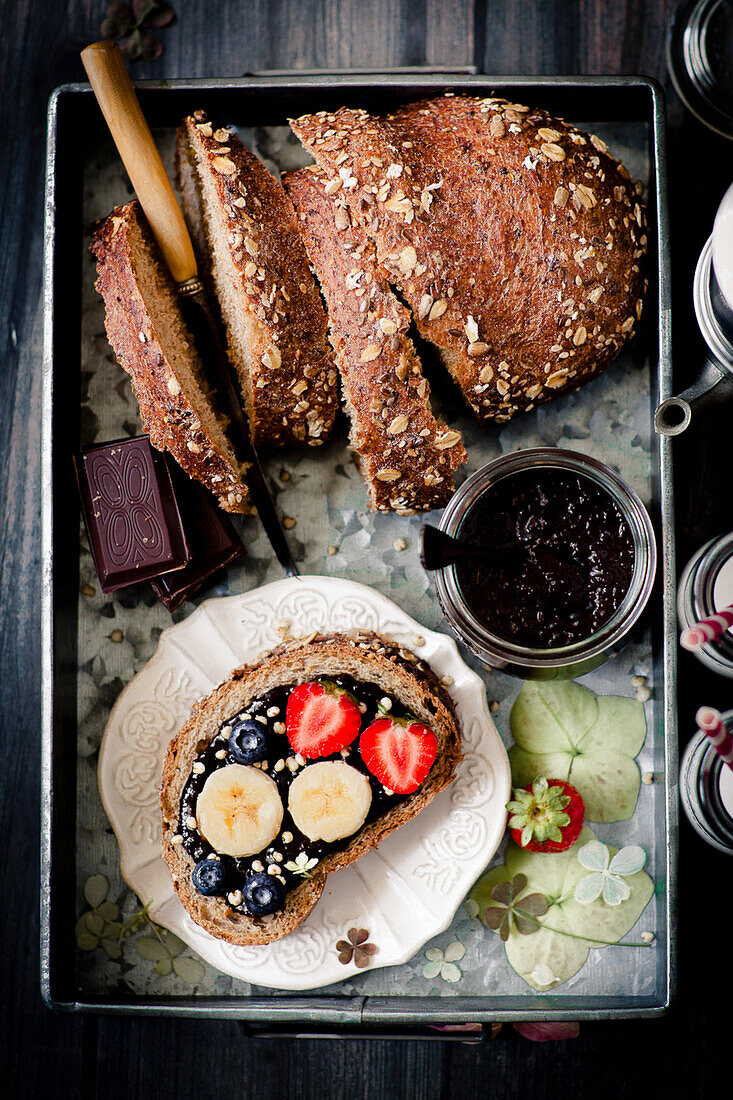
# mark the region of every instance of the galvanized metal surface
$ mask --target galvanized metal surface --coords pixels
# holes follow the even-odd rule
[[[674,557],[670,439],[656,437],[655,502],[662,520],[661,571],[654,600],[662,615],[655,625],[655,682],[662,687],[666,778],[663,823],[667,844],[662,856],[666,889],[666,924],[663,985],[653,997],[613,997],[600,1008],[597,1001],[567,995],[412,997],[408,996],[280,997],[77,997],[73,965],[73,925],[76,914],[74,858],[68,843],[75,833],[76,797],[74,777],[76,626],[75,612],[78,581],[78,542],[63,519],[76,510],[76,500],[67,493],[64,465],[78,438],[78,391],[69,337],[79,331],[79,291],[68,286],[68,247],[78,251],[80,195],[80,133],[92,118],[90,89],[74,84],[57,91],[50,106],[46,204],[44,397],[43,614],[44,680],[43,692],[42,977],[44,996],[50,1004],[75,1011],[122,1012],[230,1017],[256,1021],[310,1021],[341,1026],[529,1019],[623,1017],[659,1014],[667,1006],[675,983],[675,911],[677,828],[675,678]],[[657,85],[641,78],[496,78],[383,75],[376,76],[251,78],[242,80],[149,82],[141,88],[144,108],[154,124],[173,124],[192,93],[225,102],[227,96],[273,104],[274,115],[261,119],[265,124],[283,120],[283,108],[335,105],[348,96],[370,102],[410,98],[451,88],[486,92],[508,90],[512,97],[537,102],[578,119],[628,117],[649,123],[653,189],[650,196],[656,225],[656,349],[651,339],[650,357],[658,356],[656,404],[671,393],[670,301],[663,107]]]

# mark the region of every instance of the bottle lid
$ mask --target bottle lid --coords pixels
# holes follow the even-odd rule
[[[708,127],[725,137],[733,139],[733,0],[680,0],[670,19],[667,41],[667,64],[677,93],[691,112]]]

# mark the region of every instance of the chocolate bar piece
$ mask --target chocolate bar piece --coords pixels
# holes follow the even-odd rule
[[[86,448],[74,460],[90,547],[102,591],[106,593],[146,580],[171,570],[181,570],[191,558],[169,471],[163,455],[153,449],[147,435],[104,443]]]
[[[214,503],[210,494],[198,483],[188,479],[174,462],[169,462],[169,466],[187,540],[192,554],[190,562],[181,570],[158,577],[150,582],[159,600],[171,611],[212,581],[220,570],[240,559],[246,551],[231,522]]]

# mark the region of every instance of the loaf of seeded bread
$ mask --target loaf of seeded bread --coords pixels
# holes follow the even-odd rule
[[[184,471],[214,492],[224,510],[237,513],[249,511],[248,492],[243,480],[244,467],[237,461],[221,420],[210,402],[201,364],[180,311],[173,282],[137,201],[114,208],[110,215],[95,226],[90,248],[96,258],[98,276],[95,286],[104,299],[106,334],[119,363],[130,376],[145,430],[156,449],[169,451]]]
[[[459,728],[450,698],[428,666],[409,651],[376,634],[356,632],[298,639],[275,649],[251,665],[242,668],[195,705],[191,715],[170,744],[164,763],[161,791],[163,851],[178,896],[192,918],[212,935],[236,945],[267,944],[290,933],[307,917],[322,894],[328,873],[344,868],[422,810],[450,782],[461,757]],[[347,674],[360,681],[375,683],[393,695],[421,722],[433,730],[438,740],[438,752],[430,772],[419,789],[366,826],[340,850],[323,858],[307,880],[287,893],[284,910],[267,917],[251,917],[231,908],[225,898],[203,896],[190,884],[194,862],[181,846],[170,841],[178,830],[181,797],[195,758],[217,734],[222,724],[264,693],[280,685],[304,683],[316,677]]]
[[[318,447],[329,435],[338,404],[337,380],[327,336],[327,319],[298,230],[292,205],[281,184],[229,129],[214,126],[201,110],[183,120],[177,135],[176,170],[178,185],[199,264],[218,301],[227,334],[228,354],[236,369],[254,443],[259,447],[306,443]]]
[[[609,154],[602,140],[540,110],[493,98],[448,95],[406,105],[381,118],[353,108],[307,115],[290,123],[294,131],[328,175],[330,194],[343,196],[352,220],[373,240],[383,273],[412,309],[421,336],[435,345],[480,421],[502,421],[583,384],[604,369],[631,335],[641,312],[645,281],[640,265],[647,245],[645,214],[627,170]]]
[[[351,419],[351,443],[368,488],[371,508],[405,514],[444,506],[454,491],[453,470],[467,459],[459,432],[436,420],[430,409],[429,386],[408,331],[411,317],[379,271],[374,246],[361,227],[352,225],[347,205],[340,194],[330,194],[328,176],[319,168],[306,168],[285,177],[283,181],[298,214],[301,232],[328,306],[329,333],[341,379],[346,408]]]

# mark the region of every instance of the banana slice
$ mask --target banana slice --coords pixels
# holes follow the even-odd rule
[[[343,762],[321,762],[307,765],[293,781],[289,790],[288,809],[298,829],[310,839],[331,842],[353,835],[364,823],[370,807],[372,798],[370,783],[363,773]]]
[[[273,841],[280,829],[284,810],[277,786],[273,779],[259,769],[233,763],[214,771],[207,779],[196,802],[196,816],[201,833],[216,852],[237,857],[258,854]]]

